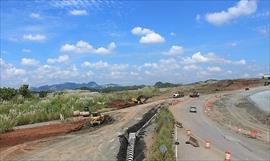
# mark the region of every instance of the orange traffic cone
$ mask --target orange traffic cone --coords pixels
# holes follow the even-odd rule
[[[231,161],[231,153],[227,151],[225,153],[225,161]]]
[[[255,130],[251,130],[250,132],[250,136],[253,138],[257,138],[257,131]]]

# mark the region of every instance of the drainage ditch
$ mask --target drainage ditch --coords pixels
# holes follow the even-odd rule
[[[117,161],[142,161],[145,157],[144,151],[146,146],[144,140],[144,129],[148,126],[152,119],[154,119],[157,112],[158,113],[160,109],[160,108],[164,107],[164,103],[162,103],[153,108],[143,115],[142,119],[137,123],[127,129],[124,134],[119,136],[120,147],[117,156]]]

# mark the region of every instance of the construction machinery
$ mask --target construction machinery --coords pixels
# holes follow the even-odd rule
[[[102,114],[98,112],[92,112],[90,116],[90,124],[93,126],[102,124],[105,120],[105,115]]]
[[[173,94],[173,98],[177,98],[184,97],[184,92],[178,92],[180,91],[177,92]]]
[[[150,98],[143,95],[141,95],[136,98],[132,98],[131,101],[137,104],[143,104]]]
[[[86,117],[90,116],[90,112],[89,107],[84,107],[84,111],[83,111],[78,114],[84,117]]]
[[[195,91],[191,94],[190,93],[190,97],[194,98],[195,97],[199,97],[200,96],[199,92]]]

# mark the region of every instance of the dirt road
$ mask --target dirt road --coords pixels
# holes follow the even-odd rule
[[[216,95],[207,95],[199,98],[189,99],[183,104],[177,105],[171,108],[176,120],[183,123],[184,129],[178,129],[177,133],[180,143],[178,146],[178,151],[177,155],[179,160],[224,160],[225,151],[230,151],[232,155],[232,160],[270,160],[270,149],[269,145],[255,139],[249,138],[231,131],[216,123],[209,119],[204,110],[204,106],[207,100],[214,97]],[[185,129],[191,129],[192,134],[199,140],[200,146],[199,148],[193,147],[189,144],[185,144],[188,138],[186,135]],[[197,106],[197,113],[189,113],[189,106]],[[211,149],[205,149],[205,140],[209,140],[211,143]]]
[[[1,161],[16,160],[42,160],[46,161],[51,160],[60,160],[64,161],[69,160],[115,160],[119,149],[119,144],[118,135],[122,134],[127,128],[134,124],[150,109],[160,103],[164,100],[151,103],[136,106],[115,111],[109,113],[115,120],[114,124],[106,125],[94,131],[92,131],[89,129],[82,130],[77,132],[65,135],[39,140],[18,145],[6,148],[1,151]]]

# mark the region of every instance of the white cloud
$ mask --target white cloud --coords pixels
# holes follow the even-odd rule
[[[184,66],[184,69],[187,70],[197,70],[198,68],[199,67],[193,64],[189,65]]]
[[[229,46],[232,47],[236,47],[237,45],[237,43],[233,42],[234,43],[230,43]]]
[[[199,22],[201,18],[200,14],[197,14],[195,18],[197,22]]]
[[[220,67],[216,66],[212,67],[208,67],[207,70],[210,72],[221,72],[222,70]]]
[[[184,48],[181,46],[177,45],[173,45],[167,53],[168,55],[172,55],[173,56],[182,54],[184,52]]]
[[[150,29],[138,27],[134,27],[131,31],[134,35],[144,35],[149,34],[155,32],[151,30]]]
[[[163,72],[167,72],[175,69],[179,69],[180,67],[178,62],[173,58],[168,58],[170,59],[161,59],[157,62],[153,63],[145,63],[137,69],[139,69],[146,68],[147,70],[157,74]]]
[[[131,70],[130,75],[135,76],[139,76],[139,73],[135,72],[132,72]]]
[[[63,52],[67,52],[82,53],[87,53],[104,54],[108,54],[112,53],[115,48],[116,48],[116,44],[113,42],[110,43],[107,48],[103,47],[95,48],[90,44],[84,41],[80,40],[75,44],[66,44],[61,47],[60,51]]]
[[[26,71],[22,69],[14,68],[16,67],[10,67],[12,68],[8,68],[6,71],[7,76],[9,77],[18,76],[22,76],[26,74]]]
[[[1,78],[4,79],[10,78],[14,78],[18,79],[18,77],[23,76],[27,73],[26,72],[24,69],[17,68],[15,67],[11,64],[7,63],[1,58],[0,59],[0,70]]]
[[[199,51],[197,54],[196,52],[193,56],[192,54],[192,60],[194,60],[196,62],[206,62],[210,60],[211,59],[207,56],[203,56]]]
[[[244,65],[246,64],[246,60],[242,59],[241,60],[233,62],[233,64]]]
[[[88,12],[85,10],[73,10],[69,11],[70,14],[76,16],[83,16],[88,15]]]
[[[177,34],[173,32],[170,33],[171,36],[175,36]]]
[[[39,62],[37,60],[29,58],[22,58],[21,63],[23,65],[30,66],[34,66],[39,64]]]
[[[143,44],[152,44],[161,43],[165,42],[165,39],[159,34],[150,29],[138,27],[135,27],[131,30],[132,34],[136,35],[141,36],[140,40],[139,42]]]
[[[30,16],[32,18],[39,19],[41,17],[40,14],[36,13],[31,13]]]
[[[264,36],[269,36],[270,28],[269,24],[268,26],[263,26],[258,28],[259,35],[260,34]]]
[[[31,52],[31,49],[24,48],[23,50],[22,48],[22,52],[29,53]]]
[[[44,35],[38,34],[34,35],[30,34],[26,34],[22,36],[24,37],[23,38],[24,40],[33,41],[42,41],[46,40],[46,36]]]
[[[97,61],[99,62],[92,63],[88,61],[86,61],[82,63],[82,66],[85,67],[99,69],[104,69],[112,71],[121,71],[126,69],[130,66],[127,64],[111,64],[107,62],[101,61]]]
[[[62,55],[57,58],[51,58],[47,59],[47,63],[51,64],[58,63],[65,63],[69,61],[69,56],[67,55]]]
[[[83,67],[96,68],[98,69],[105,68],[109,67],[109,64],[107,62],[99,61],[95,63],[90,63],[92,62],[85,61],[82,65]]]
[[[243,59],[236,61],[234,61],[226,59],[219,57],[214,53],[202,54],[199,52],[197,52],[190,57],[182,58],[182,59],[181,63],[187,65],[199,63],[209,63],[222,64],[226,64],[241,65],[245,65],[246,63],[247,62]]]
[[[229,8],[225,11],[210,13],[206,14],[206,16],[205,17],[208,22],[215,25],[221,25],[229,22],[232,20],[237,18],[241,16],[246,16],[251,14],[255,12],[257,8],[257,2],[254,0],[241,0],[236,4],[238,5]]]

